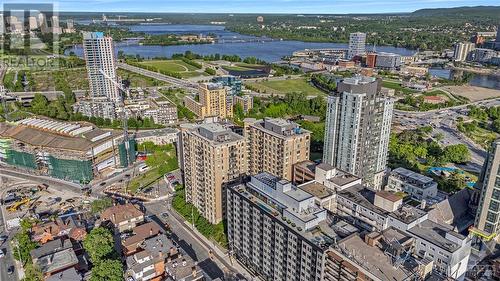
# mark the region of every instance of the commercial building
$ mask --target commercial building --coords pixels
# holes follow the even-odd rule
[[[347,58],[347,59],[351,59],[355,57],[356,56],[360,56],[365,54],[366,52],[366,33],[356,32],[358,33],[352,33],[350,34],[348,51]]]
[[[75,123],[63,122],[46,119],[29,118],[20,121],[15,125],[0,123],[0,161],[10,165],[39,172],[53,177],[76,182],[85,183],[90,181],[97,175],[102,174],[111,169],[125,167],[130,163],[135,161],[135,140],[131,137],[127,146],[133,148],[128,150],[123,142],[123,133],[119,131],[112,131],[97,129],[92,126],[81,123]]]
[[[219,83],[226,87],[229,87],[230,89],[231,90],[227,93],[233,96],[235,96],[241,93],[242,89],[242,80],[239,78],[235,76],[229,75],[223,75],[225,76],[220,76],[212,78],[212,82],[217,83]]]
[[[191,97],[188,96],[184,98],[184,105],[199,117],[201,118],[212,117],[218,117],[223,119],[233,117],[233,111],[232,106],[228,106],[228,100],[228,96],[226,88],[221,84],[215,83],[201,83],[199,89],[199,101],[197,101]],[[233,101],[231,97],[229,101]]]
[[[394,103],[392,99],[381,94],[381,80],[370,77],[358,76],[351,78],[347,78],[339,83],[336,92],[328,97],[328,105],[326,119],[324,149],[323,162],[347,172],[362,178],[364,183],[376,189],[380,189],[382,185],[387,159],[389,138],[391,126]]]
[[[247,171],[246,150],[246,143],[244,138],[218,123],[210,123],[198,125],[190,124],[181,125],[181,131],[179,147],[179,151],[180,166],[184,176],[184,183],[187,202],[192,203],[198,210],[210,223],[215,224],[219,223],[223,218],[223,185],[240,181]]]
[[[475,49],[475,45],[474,43],[466,42],[460,42],[455,44],[453,57],[455,61],[460,62],[461,62],[465,61],[468,57],[469,53]]]
[[[485,162],[479,179],[476,185],[480,188],[480,197],[473,230],[474,233],[488,240],[496,237],[500,232],[500,162],[500,140],[497,140],[492,143],[488,156]]]
[[[384,190],[387,190],[397,192],[403,192],[407,194],[413,198],[419,200],[431,199],[436,197],[438,192],[437,183],[431,178],[401,167],[392,170],[390,174],[388,179],[388,183]]]
[[[293,165],[309,159],[310,136],[310,132],[301,128],[296,123],[282,119],[266,118],[262,120],[257,120],[250,118],[244,119],[244,134],[247,140],[247,153],[249,174],[253,175],[263,172],[267,172],[284,179],[292,181]]]
[[[248,114],[253,107],[253,97],[248,95],[243,95],[245,96],[234,96],[234,97],[233,101],[234,105],[240,105],[242,108],[244,113],[247,114]]]
[[[377,53],[375,65],[378,68],[386,70],[393,70],[399,68],[401,65],[401,56],[397,54],[392,53],[388,53],[381,52]]]
[[[376,65],[377,55],[376,53],[368,53],[366,59],[366,66],[370,68],[375,68]]]
[[[106,36],[101,32],[83,32],[83,44],[84,56],[86,63],[87,73],[90,85],[90,98],[105,97],[113,101],[119,100],[119,91],[115,84],[106,77],[107,76],[117,81],[115,60],[116,61],[113,45],[112,37]],[[101,73],[102,70],[105,74]]]

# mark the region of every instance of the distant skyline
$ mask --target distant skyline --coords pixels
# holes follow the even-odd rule
[[[259,13],[328,14],[367,13],[381,13],[412,12],[419,9],[430,8],[444,8],[465,6],[498,5],[498,0],[419,0],[415,1],[407,0],[162,0],[69,0],[51,1],[47,0],[32,0],[33,3],[55,3],[58,11],[107,12],[148,12],[153,13],[157,12],[166,13]],[[5,0],[4,3],[29,3],[29,0]]]

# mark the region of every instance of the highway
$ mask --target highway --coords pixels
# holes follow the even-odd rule
[[[117,65],[120,68],[146,76],[152,78],[165,82],[172,84],[172,85],[191,90],[197,90],[198,88],[197,83],[192,83],[188,81],[181,79],[176,78],[169,76],[156,72],[148,70],[142,68],[129,65],[129,64],[118,62]]]

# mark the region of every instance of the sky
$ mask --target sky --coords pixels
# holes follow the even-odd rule
[[[377,13],[410,12],[424,8],[436,8],[485,5],[499,5],[499,0],[379,0],[61,0],[57,1],[43,0],[6,0],[2,3],[55,3],[59,11],[117,12],[134,12],[197,13],[277,13],[308,14],[320,13],[325,14],[366,13]]]

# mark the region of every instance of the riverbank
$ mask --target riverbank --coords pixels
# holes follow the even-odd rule
[[[474,86],[466,85],[460,86],[446,86],[441,88],[449,92],[453,95],[460,96],[464,97],[468,99],[472,102],[475,102],[483,100],[496,98],[500,98],[500,89],[492,89]]]
[[[451,66],[450,69],[468,72],[477,74],[490,75],[499,75],[500,77],[500,69],[481,68],[471,68],[461,67]]]

